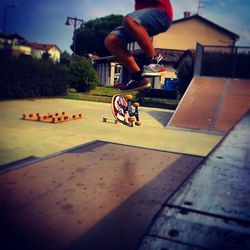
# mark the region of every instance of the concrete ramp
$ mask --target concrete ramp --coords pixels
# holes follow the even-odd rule
[[[187,181],[164,205],[162,209],[153,222],[147,234],[143,239],[139,248],[141,250],[167,249],[171,250],[208,249],[212,250],[225,249],[249,250],[250,248],[250,154],[250,111],[229,133],[221,142],[201,164],[193,175]]]
[[[163,204],[194,170],[204,158],[200,157],[178,154],[111,143],[97,141],[90,144],[81,146],[56,155],[39,160],[17,169],[11,170],[0,175],[0,243],[2,249],[30,249],[34,250],[67,249],[102,250],[107,249],[122,250],[135,249],[153,217]]]
[[[190,129],[204,131],[211,133],[224,133],[230,130],[250,108],[250,80],[212,77],[194,77],[192,81],[173,116],[168,125],[169,127]]]

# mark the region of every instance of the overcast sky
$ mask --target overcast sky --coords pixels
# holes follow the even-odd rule
[[[134,7],[134,0],[0,0],[0,13],[1,31],[3,28],[3,18],[4,8],[12,4],[17,4],[17,8],[8,8],[6,29],[8,33],[18,33],[26,39],[32,41],[40,43],[48,43],[57,44],[63,51],[66,50],[71,54],[70,46],[72,42],[73,26],[64,26],[67,16],[80,18],[86,21],[111,14],[120,14],[124,15],[132,11]],[[200,11],[200,15],[221,26],[239,35],[241,40],[236,44],[239,46],[250,46],[250,0],[203,0],[205,6]],[[198,0],[172,0],[175,20],[183,17],[183,11],[190,11],[194,14],[197,13]]]

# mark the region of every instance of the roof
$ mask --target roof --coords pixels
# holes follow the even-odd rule
[[[197,19],[205,23],[226,34],[229,36],[233,37],[235,40],[239,40],[240,36],[235,33],[232,32],[224,28],[209,20],[197,14],[187,17],[176,20],[174,20],[172,24],[183,22],[194,19]]]
[[[185,51],[181,50],[165,49],[156,48],[156,53],[162,54],[163,58],[162,62],[163,61],[168,64],[177,63],[175,62],[179,61]],[[96,63],[108,62],[112,62],[117,61],[116,57],[112,55],[109,56],[96,58],[92,61],[98,62]],[[131,54],[136,57],[144,56],[144,54],[142,50],[134,50],[136,51],[131,51]]]
[[[57,45],[53,44],[44,44],[33,42],[27,42],[27,46],[28,45],[34,49],[48,51],[53,48],[55,47],[55,48],[61,52],[62,52],[60,48]]]
[[[61,49],[56,45],[54,44],[45,44],[33,42],[28,41],[24,38],[18,34],[14,33],[15,34],[5,34],[1,32],[0,33],[0,38],[13,40],[15,39],[22,43],[22,45],[25,45],[35,49],[40,50],[48,51],[54,47],[62,53]]]

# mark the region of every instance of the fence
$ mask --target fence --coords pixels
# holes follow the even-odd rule
[[[237,47],[215,46],[203,46],[197,43],[196,52],[196,58],[194,75],[209,76],[225,77],[238,78],[246,78],[250,79],[250,47]]]

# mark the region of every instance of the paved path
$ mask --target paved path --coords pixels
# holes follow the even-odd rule
[[[100,140],[148,148],[201,156],[206,156],[222,137],[211,135],[164,128],[174,112],[164,109],[140,107],[140,115],[143,126],[130,128],[119,124],[103,123],[101,118],[106,117],[112,118],[111,110],[109,104],[54,98],[56,99],[36,99],[24,100],[4,101],[0,102],[0,165],[2,165],[28,157],[32,156],[41,157],[96,140]],[[26,113],[48,113],[61,112],[65,111],[71,114],[83,113],[83,119],[57,124],[52,124],[22,120],[22,114]]]

